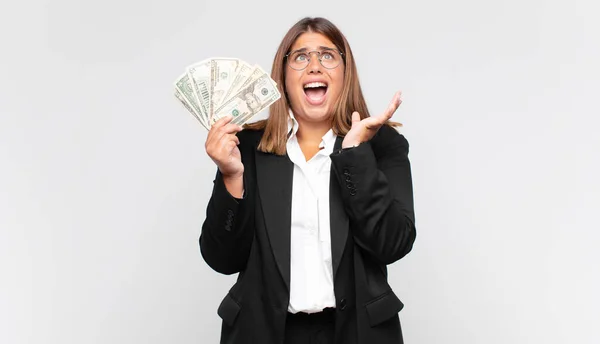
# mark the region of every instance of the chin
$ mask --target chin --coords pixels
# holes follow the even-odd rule
[[[305,109],[304,114],[306,115],[302,116],[307,120],[313,122],[320,122],[325,121],[330,119],[331,115],[331,113],[328,108],[311,109],[309,108],[310,109]]]
[[[296,107],[290,106],[297,120],[300,119],[309,122],[316,123],[325,121],[329,120],[332,116],[332,107],[326,101],[319,105],[315,105],[311,104],[305,99],[301,98],[299,101],[300,106]]]

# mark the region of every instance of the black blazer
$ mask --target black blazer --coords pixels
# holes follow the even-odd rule
[[[408,157],[409,145],[404,137],[391,127],[383,126],[371,140],[353,148],[340,150],[342,138],[338,137],[331,158],[330,207],[331,243],[336,305],[336,343],[376,344],[403,343],[398,313],[404,307],[389,285],[387,279],[387,265],[399,260],[411,251],[416,236],[410,163]],[[225,296],[217,311],[222,320],[221,343],[236,344],[283,344],[286,317],[289,299],[290,263],[290,232],[293,165],[287,155],[279,156],[256,151],[263,131],[244,130],[238,134],[242,159],[244,166],[244,199],[236,199],[229,194],[224,185],[221,174],[217,173],[199,241],[202,256],[211,268],[220,273],[229,274],[239,273],[237,281]]]

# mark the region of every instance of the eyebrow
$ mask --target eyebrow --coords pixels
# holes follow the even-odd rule
[[[326,46],[320,46],[319,45],[318,50],[336,50],[336,48],[334,48]],[[308,50],[307,46],[293,51],[291,52],[304,52]]]

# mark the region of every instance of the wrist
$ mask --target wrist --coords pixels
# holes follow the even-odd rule
[[[358,143],[346,144],[342,143],[342,146],[336,151],[335,152],[336,154],[340,154],[344,152],[344,151],[348,151],[353,149],[359,146],[362,143]]]
[[[235,198],[239,199],[243,198],[244,188],[243,176],[243,172],[239,174],[229,175],[223,175],[223,182],[228,192]]]
[[[233,181],[238,180],[242,180],[243,178],[243,171],[238,173],[228,174],[222,173],[222,176],[223,180]]]
[[[342,144],[342,149],[351,148],[353,148],[358,146],[362,143],[361,142],[353,141],[347,142],[343,141]]]

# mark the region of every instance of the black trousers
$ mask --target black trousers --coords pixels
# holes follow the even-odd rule
[[[300,313],[294,314],[288,313],[286,321],[285,336],[284,344],[334,344],[335,313],[335,309],[331,308],[327,308],[322,312],[310,314],[304,313]]]

